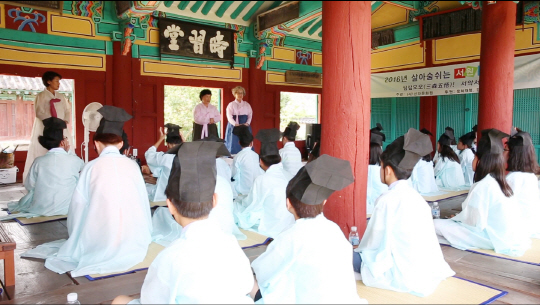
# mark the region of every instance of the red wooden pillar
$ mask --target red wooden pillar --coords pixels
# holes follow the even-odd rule
[[[124,130],[128,136],[130,143],[133,143],[133,121],[135,117],[133,110],[132,66],[132,58],[131,53],[127,55],[122,55],[122,47],[121,42],[113,42],[113,53],[112,60],[113,58],[112,70],[113,68],[112,77],[113,75],[112,84],[113,89],[112,94],[113,99],[112,102],[112,106],[123,108],[128,113],[134,116],[134,118],[124,124]]]
[[[480,78],[478,124],[478,131],[490,128],[496,128],[502,131],[509,133],[512,126],[513,108],[514,66],[515,36],[516,14],[516,4],[511,1],[497,1],[497,3],[488,5],[483,4],[482,21],[480,66]]]
[[[331,196],[325,207],[325,215],[338,224],[347,235],[351,226],[357,226],[362,235],[366,225],[366,202],[367,172],[369,152],[369,134],[371,105],[370,96],[371,52],[371,7],[369,1],[323,1],[323,85],[321,117],[322,131],[321,152],[336,157],[349,160],[353,168],[355,183]]]
[[[437,139],[437,134],[436,136],[437,128],[437,96],[426,96],[424,97],[420,97],[420,120],[419,125],[420,129],[425,128],[431,132],[434,135],[430,137],[435,151],[435,146]]]

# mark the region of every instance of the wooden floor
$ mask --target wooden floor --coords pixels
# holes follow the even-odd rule
[[[0,297],[1,303],[56,303],[60,304],[65,303],[67,294],[71,292],[78,292],[80,300],[86,303],[106,304],[119,294],[125,294],[137,297],[147,271],[92,282],[83,277],[72,278],[67,274],[60,275],[50,271],[44,267],[44,261],[35,259],[23,259],[19,257],[21,253],[42,243],[67,238],[66,220],[26,226],[20,226],[17,222],[11,221],[3,223],[17,244],[15,261],[16,273],[16,285],[15,298],[9,302],[4,291]],[[459,277],[464,278],[509,292],[507,295],[495,301],[494,304],[540,304],[540,267],[467,252],[444,246],[442,250],[446,260]],[[0,208],[5,208],[8,201],[20,199],[25,192],[21,184],[6,186],[0,186]],[[458,209],[465,196],[439,202],[444,214],[449,214],[454,210]],[[265,251],[266,246],[245,250],[246,255],[252,260]],[[3,266],[0,262],[0,274],[3,274]],[[1,211],[0,215],[5,215],[6,211]]]

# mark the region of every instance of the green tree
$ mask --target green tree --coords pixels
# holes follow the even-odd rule
[[[211,103],[217,107],[220,112],[221,110],[221,89],[196,87],[176,86],[165,86],[165,100],[164,111],[165,123],[172,123],[180,125],[183,129],[181,131],[186,141],[192,141],[193,119],[193,111],[196,105],[201,102],[199,95],[201,90],[206,89],[210,89],[212,93],[212,99]],[[218,123],[218,132],[220,129],[220,123]]]
[[[297,121],[300,125],[300,129],[297,134],[297,140],[305,140],[306,137],[305,122],[310,121],[317,122],[318,118],[318,95],[316,94],[295,93],[287,92],[281,92],[280,101],[280,130],[284,130],[286,128],[290,121]]]

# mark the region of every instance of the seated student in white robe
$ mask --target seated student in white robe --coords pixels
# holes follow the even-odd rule
[[[35,159],[31,167],[24,183],[28,193],[17,202],[9,203],[8,206],[10,213],[17,212],[7,217],[21,217],[44,216],[66,215],[68,211],[74,191],[78,181],[80,172],[84,166],[84,162],[79,157],[67,153],[70,147],[68,138],[63,136],[63,131],[66,127],[65,121],[52,117],[43,120],[44,127],[43,135],[38,137],[38,141],[44,148],[48,150],[46,154]]]
[[[352,170],[349,162],[326,155],[321,157],[302,168],[288,184],[286,192],[288,209],[295,219],[295,225],[278,235],[268,247],[265,252],[252,262],[259,289],[254,298],[257,302],[262,296],[262,301],[267,304],[358,304],[367,302],[359,297],[353,272],[351,246],[338,225],[323,216],[323,210],[329,196],[335,191],[340,190],[354,182]]]
[[[224,144],[208,141],[182,143],[178,147],[166,192],[168,209],[176,221],[183,229],[180,237],[159,253],[150,266],[141,289],[140,298],[135,300],[126,296],[118,296],[112,304],[207,304],[213,303],[232,304],[248,304],[254,302],[249,295],[255,285],[249,261],[233,235],[222,232],[209,215],[219,200],[219,195],[214,192],[216,185],[216,172],[215,161],[216,155],[230,155]]]
[[[475,172],[474,183],[466,199],[462,204],[462,212],[450,219],[434,219],[436,231],[440,241],[462,250],[475,249],[484,249],[493,250],[498,253],[513,256],[522,256],[531,245],[531,241],[527,232],[524,221],[521,217],[520,206],[505,178],[505,163],[503,155],[503,148],[502,139],[510,136],[496,129],[487,129],[482,131],[482,135],[478,144],[476,156],[473,162],[473,168]]]
[[[355,271],[361,273],[363,283],[367,286],[409,293],[418,296],[427,296],[433,293],[441,281],[455,274],[444,259],[441,249],[436,236],[430,207],[417,191],[412,188],[407,180],[419,159],[433,150],[429,136],[411,128],[404,136],[398,138],[388,146],[381,156],[381,180],[389,186],[389,190],[380,196],[365,233],[358,248],[354,250],[353,263]]]
[[[149,196],[149,200],[153,202],[160,202],[166,200],[165,191],[168,181],[174,155],[163,152],[158,152],[157,150],[165,139],[167,148],[171,149],[175,146],[183,142],[180,132],[181,126],[169,123],[164,126],[168,129],[165,134],[162,127],[160,129],[159,140],[145,152],[145,158],[148,166],[153,176],[157,178],[156,184],[146,184],[147,191]]]
[[[454,139],[454,135],[451,131],[447,129],[444,134],[441,135],[438,141],[437,150],[439,153],[439,160],[436,164],[434,170],[437,185],[440,188],[448,190],[456,190],[465,187],[465,181],[459,158],[450,146]]]
[[[233,214],[234,214],[234,205],[233,201],[234,195],[234,191],[231,179],[231,172],[230,167],[223,158],[230,157],[230,153],[226,155],[219,155],[216,159],[216,169],[217,173],[215,194],[218,194],[217,206],[213,208],[209,215],[209,219],[214,220],[225,233],[234,235],[239,240],[244,240],[248,237],[240,231],[235,222]],[[223,143],[224,140],[214,135],[211,135],[199,141],[209,141]]]
[[[475,152],[473,148],[474,143],[476,139],[476,130],[477,126],[474,126],[472,131],[466,134],[459,138],[458,147],[459,151],[458,155],[462,169],[466,186],[471,186],[474,182],[474,171],[472,168],[472,163],[475,156]]]
[[[222,150],[226,155],[218,154],[216,161],[216,180],[214,193],[218,195],[216,205],[210,213],[208,219],[212,220],[221,230],[227,234],[233,234],[239,240],[244,240],[248,237],[240,231],[235,222],[233,214],[234,207],[233,200],[233,190],[230,181],[230,177],[228,180],[224,177],[224,173],[220,173],[220,166],[222,161],[228,168],[228,165],[220,158],[230,156],[229,150]],[[172,218],[168,209],[164,207],[158,207],[154,213],[152,219],[154,229],[152,237],[153,241],[164,246],[168,246],[172,242],[180,237],[183,228]],[[223,143],[223,140],[213,135],[197,141],[207,141]],[[179,148],[177,146],[166,153],[170,155],[175,156]]]
[[[253,136],[250,131],[248,126],[244,125],[240,125],[233,128],[233,134],[237,136],[242,150],[235,155],[233,159],[232,173],[234,192],[241,199],[247,196],[253,186],[255,179],[264,173],[259,163],[259,155],[253,151]]]
[[[457,148],[457,144],[454,135],[454,129],[450,127],[447,126],[445,129],[445,133],[450,134],[452,135],[452,139],[449,146],[457,154],[459,153],[459,149]],[[440,158],[440,154],[438,150],[436,150],[434,155],[433,160],[435,166]]]
[[[233,186],[231,179],[232,177],[232,173],[231,168],[225,160],[225,158],[231,157],[229,156],[231,155],[227,156],[220,156],[216,158],[216,165],[217,175],[223,178],[227,181],[231,188],[234,195],[234,191]],[[210,141],[223,143],[225,141],[215,135],[211,134],[203,139],[195,140],[196,141]]]
[[[285,129],[282,135],[283,148],[279,150],[279,154],[281,157],[283,168],[292,176],[296,175],[299,169],[303,167],[302,159],[300,151],[295,145],[296,134],[300,127],[298,123],[291,121]]]
[[[263,235],[273,238],[283,231],[288,228],[294,223],[294,219],[293,215],[289,213],[286,207],[286,199],[285,192],[287,184],[292,177],[283,168],[277,145],[280,137],[280,130],[275,129],[264,129],[259,131],[256,137],[261,143],[260,165],[266,172],[256,179],[252,189],[246,198],[240,201],[235,202],[235,218],[239,227],[243,229],[255,231]]]
[[[439,191],[435,178],[434,167],[431,156],[431,152],[421,158],[415,166],[409,179],[413,188],[421,194],[425,194],[434,193]],[[431,132],[424,128],[421,130],[421,132],[430,136],[432,135]]]
[[[68,240],[62,240],[44,244],[21,255],[27,257],[46,258],[45,267],[57,273],[71,272],[74,277],[92,274],[102,274],[123,272],[143,261],[146,255],[151,239],[152,227],[148,197],[143,178],[139,166],[133,161],[118,152],[123,144],[121,139],[123,123],[133,117],[120,108],[106,105],[98,110],[103,117],[93,139],[99,157],[89,162],[82,171],[68,212],[67,225],[69,236]]]
[[[381,182],[380,175],[380,162],[379,158],[382,153],[382,144],[385,139],[385,135],[381,131],[383,130],[381,125],[378,122],[376,127],[370,130],[370,150],[368,170],[367,195],[366,208],[367,214],[372,214],[375,206],[376,201],[380,195],[388,190],[388,186]]]
[[[540,174],[535,149],[530,134],[518,129],[516,134],[512,135],[507,143],[508,150],[507,173],[506,179],[514,194],[515,199],[520,207],[521,219],[526,225],[531,237],[536,238],[540,238],[540,223],[537,216],[540,215],[540,191],[538,187],[538,179],[535,174]]]

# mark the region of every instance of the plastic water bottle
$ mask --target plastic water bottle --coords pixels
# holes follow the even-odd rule
[[[64,304],[74,304],[78,305],[82,304],[78,301],[78,294],[76,293],[69,293],[67,296],[67,303]]]
[[[433,202],[432,209],[432,213],[433,219],[440,219],[440,208],[438,204],[438,202]]]
[[[351,231],[349,236],[349,240],[352,245],[355,246],[359,245],[360,241],[358,231],[357,233],[357,228],[358,227],[354,226],[352,228],[351,226]]]

